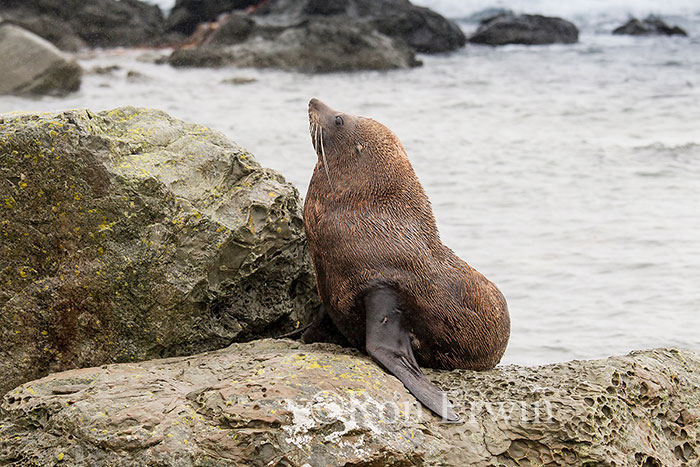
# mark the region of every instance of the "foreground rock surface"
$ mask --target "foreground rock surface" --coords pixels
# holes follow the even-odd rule
[[[578,41],[578,30],[574,24],[566,20],[560,18],[537,15],[525,15],[503,14],[482,21],[474,35],[469,38],[469,42],[496,46],[510,44],[541,45],[559,43],[571,44]]]
[[[134,46],[157,44],[164,40],[165,22],[161,10],[157,7],[138,0],[3,0],[0,4],[0,13],[8,20],[48,40],[64,50],[74,51],[84,46],[99,47]]]
[[[65,369],[194,353],[224,347],[232,342],[277,335],[292,329],[317,300],[303,229],[298,191],[277,172],[260,167],[253,156],[219,133],[200,126],[179,121],[159,111],[127,107],[98,113],[82,110],[40,115],[26,114],[0,116],[0,239],[0,391],[4,392],[22,382]]]
[[[631,19],[626,23],[617,28],[613,32],[613,34],[620,35],[676,35],[687,36],[687,32],[678,26],[670,26],[660,18],[652,15],[651,15],[641,21],[635,18]]]
[[[261,340],[195,356],[77,370],[52,375],[11,390],[3,399],[0,427],[1,463],[52,465],[59,460],[68,465],[113,466],[170,465],[186,466],[265,465],[403,465],[522,466],[541,465],[636,465],[697,466],[700,404],[700,357],[696,353],[659,349],[593,361],[579,361],[528,368],[508,366],[482,373],[465,371],[429,372],[429,377],[448,391],[465,423],[454,425],[444,423],[419,407],[397,379],[387,374],[365,356],[328,344],[303,345],[292,341]]]
[[[78,64],[58,50],[55,46],[38,36],[17,26],[3,22],[0,16],[0,61],[2,65],[0,69],[0,94],[65,94],[78,90],[81,83],[82,70]]]

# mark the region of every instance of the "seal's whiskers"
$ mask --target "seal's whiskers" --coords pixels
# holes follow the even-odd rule
[[[329,185],[333,190],[333,186],[330,179],[327,161],[326,159],[323,141],[323,133],[322,128],[319,124],[320,132],[320,141],[321,151],[323,162],[324,168],[328,179]]]

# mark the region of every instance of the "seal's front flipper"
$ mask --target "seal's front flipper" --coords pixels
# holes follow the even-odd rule
[[[403,322],[402,312],[398,306],[398,299],[396,293],[389,289],[381,287],[373,289],[366,294],[363,300],[366,314],[366,349],[369,354],[388,371],[398,378],[413,395],[429,409],[447,421],[454,422],[459,420],[445,394],[427,379],[417,364],[411,347],[410,336]]]
[[[307,344],[317,342],[325,342],[332,343],[343,346],[349,346],[348,342],[337,329],[327,312],[326,313],[325,308],[322,304],[321,307],[314,312],[313,322],[303,328],[303,333],[301,337],[302,342]]]

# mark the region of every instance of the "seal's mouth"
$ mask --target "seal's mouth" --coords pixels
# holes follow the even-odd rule
[[[317,99],[313,98],[309,103],[309,112],[310,132],[313,146],[317,156],[321,157],[324,169],[326,173],[329,183],[332,188],[325,151],[324,140],[323,127],[320,114],[322,110],[332,110]]]

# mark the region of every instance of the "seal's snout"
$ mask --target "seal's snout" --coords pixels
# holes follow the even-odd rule
[[[333,114],[334,112],[333,110],[317,98],[312,98],[309,103],[309,114],[317,114],[320,116],[325,116]]]
[[[308,109],[309,115],[313,114],[317,112],[317,107],[322,102],[315,98],[312,98],[309,102]]]

